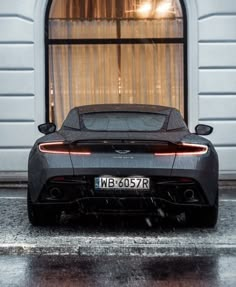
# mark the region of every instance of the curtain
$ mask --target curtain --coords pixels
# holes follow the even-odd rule
[[[97,45],[93,46],[81,45],[51,45],[49,54],[50,64],[50,79],[51,83],[50,102],[54,109],[56,123],[60,125],[70,109],[76,106],[89,104],[110,103],[119,103],[118,82],[119,75],[117,63],[117,47],[114,45]]]
[[[184,106],[184,99],[183,44],[169,41],[168,44],[158,43],[151,41],[147,43],[144,39],[175,38],[183,38],[183,23],[180,5],[178,1],[171,1],[175,11],[174,17],[160,18],[153,18],[153,15],[146,19],[137,18],[135,11],[144,1],[131,0],[54,0],[51,9],[49,23],[49,39],[64,39],[69,41],[62,44],[49,43],[49,77],[50,119],[60,126],[70,109],[75,106],[90,104],[111,103],[134,103],[166,105],[178,108],[183,114]],[[141,39],[137,42],[121,44],[118,39]],[[80,40],[88,40],[87,44],[82,43],[74,44],[69,43],[71,39]],[[117,39],[117,44],[109,44],[109,39]],[[151,2],[156,5],[162,1],[157,0]],[[98,40],[107,40],[105,44]],[[92,45],[89,40],[93,40]]]

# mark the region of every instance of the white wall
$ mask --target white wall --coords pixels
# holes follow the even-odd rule
[[[43,122],[45,117],[45,90],[44,67],[44,15],[48,0],[2,0],[0,4],[0,129],[0,171],[26,171],[28,153],[35,139],[40,136],[37,130],[37,125]],[[236,0],[184,0],[187,10],[188,22],[188,38],[189,42],[188,51],[189,120],[191,131],[197,123],[204,123],[212,125],[215,129],[213,134],[209,137],[216,146],[220,159],[220,172],[222,177],[236,177],[236,56]]]
[[[198,92],[199,100],[199,122],[214,126],[214,133],[209,138],[215,145],[219,155],[220,163],[220,170],[221,178],[236,178],[236,86],[236,0],[198,0],[199,41],[199,88]]]
[[[35,109],[34,105],[35,93],[35,87],[34,74],[35,70],[34,59],[34,0],[5,0],[0,2],[0,96],[0,171],[14,170],[19,171],[27,169],[27,158],[29,150],[35,138]]]
[[[39,15],[43,19],[38,21],[37,17],[43,10],[41,6],[44,1],[40,0],[2,0],[0,4],[0,102],[0,171],[26,171],[28,155],[30,149],[36,138],[40,136],[37,130],[37,125],[44,121],[45,110],[44,109],[44,55],[43,32],[44,14]],[[42,24],[42,30],[38,29],[38,24]],[[38,44],[42,50],[37,51]]]

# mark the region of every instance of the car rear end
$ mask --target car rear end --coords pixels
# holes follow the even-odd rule
[[[165,211],[178,213],[196,208],[214,208],[214,215],[217,208],[216,203],[218,199],[218,159],[214,148],[209,141],[191,135],[178,112],[159,107],[155,113],[152,105],[149,111],[133,111],[133,105],[130,111],[92,111],[84,109],[79,116],[75,109],[69,115],[58,133],[58,137],[48,137],[37,142],[32,151],[29,162],[29,172],[30,206],[55,208],[60,211],[74,211],[86,213],[96,213],[157,214],[160,209]]]
[[[41,153],[50,154],[55,157],[51,152],[64,152],[68,151],[73,169],[73,174],[65,174],[61,171],[53,176],[49,176],[40,194],[39,201],[43,204],[56,204],[69,212],[72,208],[85,213],[136,213],[155,214],[161,208],[167,211],[181,212],[188,208],[200,206],[207,206],[213,204],[216,194],[216,172],[210,168],[211,159],[211,153],[206,145],[193,144],[187,145],[159,141],[109,140],[105,141],[87,141],[70,144],[58,143],[52,144],[40,144]]]

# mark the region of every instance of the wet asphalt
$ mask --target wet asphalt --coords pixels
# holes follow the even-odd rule
[[[64,216],[58,226],[48,227],[33,227],[28,223],[26,208],[26,193],[25,189],[17,190],[7,190],[1,189],[0,197],[0,286],[154,286],[170,286],[175,287],[186,286],[231,286],[236,287],[236,191],[222,192],[220,199],[220,212],[218,224],[215,229],[188,228],[178,221],[165,219],[157,222],[147,218],[125,218],[115,217],[82,219],[76,216]]]
[[[106,286],[111,287],[121,286],[150,287],[236,287],[236,258],[229,256],[184,257],[140,257],[94,256],[90,257],[66,256],[24,256],[18,257],[0,256],[0,286],[17,286],[21,287],[30,286],[56,287],[75,286],[83,287],[87,286],[100,287]]]

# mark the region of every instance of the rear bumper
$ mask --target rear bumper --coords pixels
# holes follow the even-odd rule
[[[33,203],[42,202],[45,200],[45,194],[52,185],[60,185],[65,189],[64,193],[68,198],[64,198],[64,202],[72,201],[79,198],[95,196],[94,184],[93,180],[94,176],[109,175],[116,177],[129,176],[143,176],[153,178],[158,178],[162,181],[167,181],[182,177],[191,179],[194,183],[197,194],[200,198],[200,203],[205,204],[213,205],[217,196],[218,188],[218,166],[216,158],[213,154],[201,157],[176,157],[171,158],[144,154],[139,154],[132,159],[124,158],[114,159],[111,154],[93,155],[89,157],[73,157],[71,160],[69,156],[62,156],[36,153],[34,157],[29,162],[29,188]],[[167,195],[169,190],[153,183],[150,194],[138,194],[138,196],[159,197],[160,194],[155,194],[161,190]],[[183,190],[179,183],[173,182],[172,187],[165,183],[161,186],[173,189],[176,184],[176,192],[178,197],[178,188]],[[56,183],[51,181],[53,178],[62,176],[73,179]],[[120,197],[127,196],[126,193]],[[164,197],[165,201],[170,199]],[[81,180],[80,184],[77,180]]]
[[[201,186],[194,180],[189,178],[157,177],[151,177],[151,187],[149,191],[131,190],[95,190],[94,176],[68,176],[52,178],[48,180],[42,191],[38,201],[34,204],[49,206],[53,206],[61,210],[70,211],[77,211],[88,214],[93,213],[106,214],[104,213],[139,214],[157,214],[160,209],[169,211],[171,210],[181,212],[189,208],[209,206],[210,204]],[[191,192],[187,192],[192,190],[193,196],[191,198]]]
[[[36,203],[35,205],[40,206],[56,209],[70,213],[90,214],[94,214],[135,215],[158,215],[164,217],[168,214],[176,214],[184,212],[191,210],[195,208],[203,208],[209,206],[205,204],[198,204],[194,203],[190,204],[183,204],[175,203],[159,198],[151,197],[153,198],[147,197],[140,198],[134,197],[126,198],[89,197],[85,197],[69,202],[49,202],[51,203],[45,202]]]

